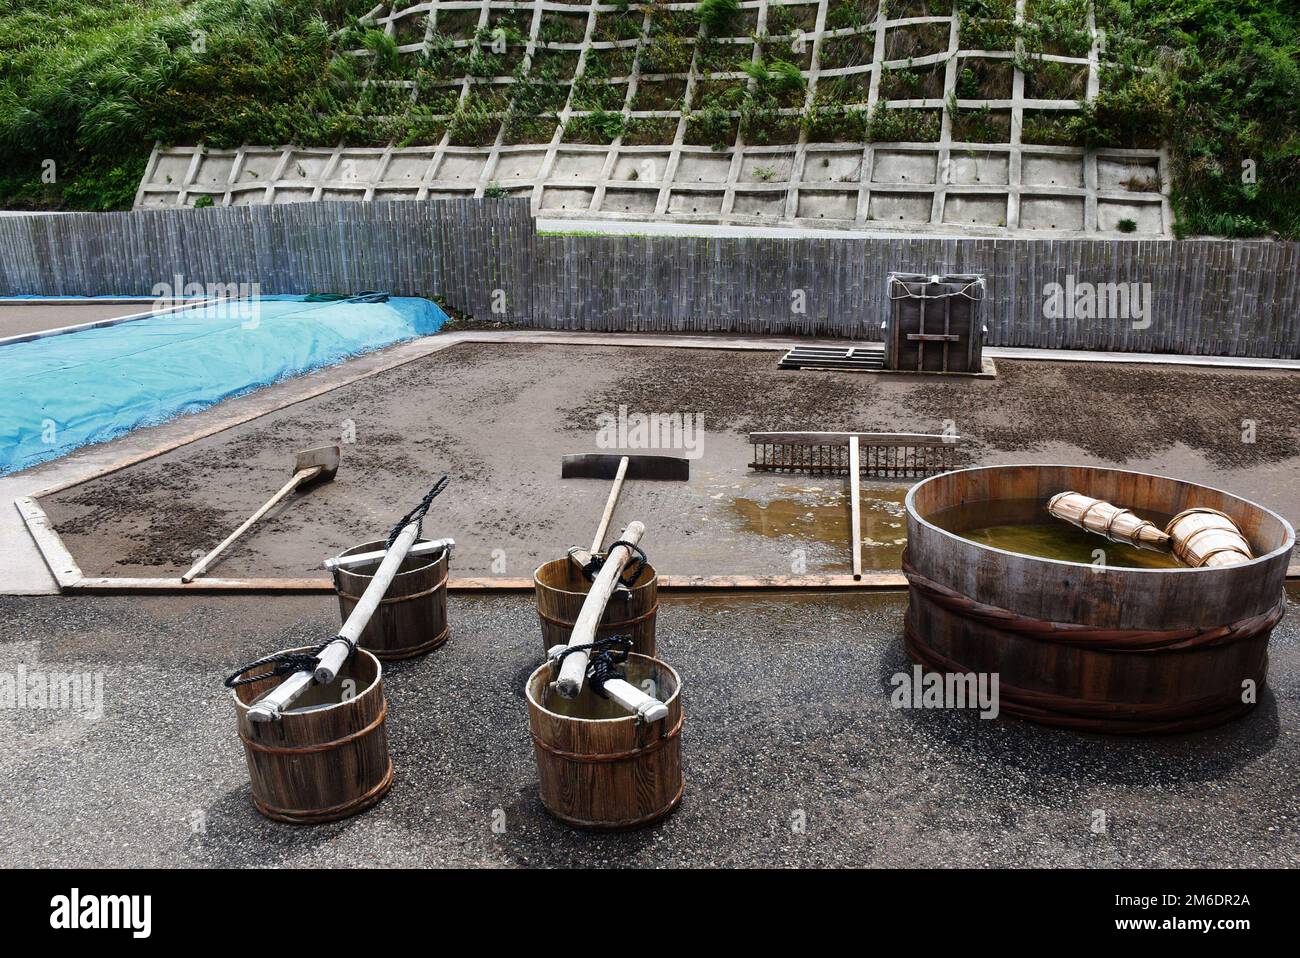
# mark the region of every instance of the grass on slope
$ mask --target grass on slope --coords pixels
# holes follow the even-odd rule
[[[0,0],[0,205],[105,209],[129,207],[152,142],[230,145],[417,142],[442,130],[404,96],[356,81],[451,69],[435,56],[425,63],[397,55],[393,40],[355,25],[375,0]],[[1300,238],[1300,0],[1094,0],[1096,22],[1106,33],[1105,59],[1118,64],[1104,74],[1099,97],[1069,123],[1072,141],[1111,147],[1166,140],[1171,146],[1175,208],[1182,233]],[[1019,29],[1027,46],[1071,34],[1084,0],[1030,0],[1031,25]],[[1010,0],[954,0],[968,30],[995,34],[1014,5]],[[842,8],[862,7],[862,0],[829,0],[828,22],[840,23]],[[50,160],[56,164],[57,182],[42,182]],[[370,50],[369,57],[337,56],[361,46]],[[541,102],[516,111],[526,113],[550,108]]]

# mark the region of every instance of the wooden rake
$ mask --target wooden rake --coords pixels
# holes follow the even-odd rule
[[[852,570],[855,581],[862,578],[860,480],[864,476],[872,478],[920,478],[953,469],[961,440],[959,436],[901,433],[798,432],[753,432],[748,435],[754,452],[750,468],[758,471],[821,475],[847,475],[850,481]]]

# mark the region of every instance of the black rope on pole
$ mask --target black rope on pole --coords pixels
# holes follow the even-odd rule
[[[588,651],[589,659],[585,675],[588,683],[595,693],[604,698],[609,698],[604,689],[605,682],[614,679],[626,679],[626,674],[616,666],[626,661],[633,646],[632,636],[628,635],[610,637],[583,644],[567,647],[555,656],[554,661],[557,671],[569,654],[581,651]]]
[[[589,562],[581,568],[582,573],[589,581],[593,581],[607,560],[610,553],[619,545],[627,547],[633,554],[618,580],[621,585],[630,588],[648,562],[648,558],[644,550],[638,545],[625,540],[618,540],[610,544],[606,552],[593,554]]]
[[[306,671],[315,672],[321,652],[340,637],[336,637],[305,651],[299,650],[275,653],[246,664],[224,680],[225,686],[232,689],[244,685],[252,684],[265,679]],[[244,674],[257,667],[274,664],[275,668],[250,676]]]
[[[386,542],[386,549],[391,548],[403,529],[412,522],[417,523],[417,539],[422,533],[422,522],[433,501],[444,489],[449,481],[448,475],[444,474],[433,486],[418,505],[401,518],[391,529]]]

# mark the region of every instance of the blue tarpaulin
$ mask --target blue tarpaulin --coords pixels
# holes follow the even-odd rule
[[[228,398],[372,350],[437,331],[448,318],[437,305],[425,299],[392,297],[383,303],[305,302],[303,297],[262,297],[256,302],[224,303],[93,329],[0,346],[0,476],[63,455],[83,445],[106,441],[138,428],[202,409]]]

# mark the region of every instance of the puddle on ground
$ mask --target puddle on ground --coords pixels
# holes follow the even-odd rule
[[[846,484],[835,483],[826,485],[782,486],[777,497],[763,501],[746,498],[732,499],[732,508],[741,521],[743,530],[771,538],[789,537],[802,542],[821,542],[835,549],[836,559],[818,564],[827,572],[847,572],[852,568],[849,553],[850,525],[850,498]],[[869,570],[896,570],[900,568],[906,532],[903,502],[909,485],[863,483],[861,491],[862,568]]]
[[[931,522],[973,541],[1004,550],[1073,562],[1092,563],[1101,548],[1108,566],[1126,568],[1183,568],[1173,557],[1109,541],[1061,521],[1047,520],[1045,500],[1000,500],[944,510],[930,517]],[[777,497],[764,501],[745,498],[733,499],[733,509],[747,531],[771,538],[788,537],[796,541],[824,543],[832,548],[834,558],[818,563],[821,572],[849,572],[850,503],[847,488],[834,485],[782,486]],[[903,504],[909,485],[863,483],[862,494],[863,569],[870,570],[899,570],[906,541],[906,522]],[[1170,517],[1138,510],[1138,514],[1163,528]]]

